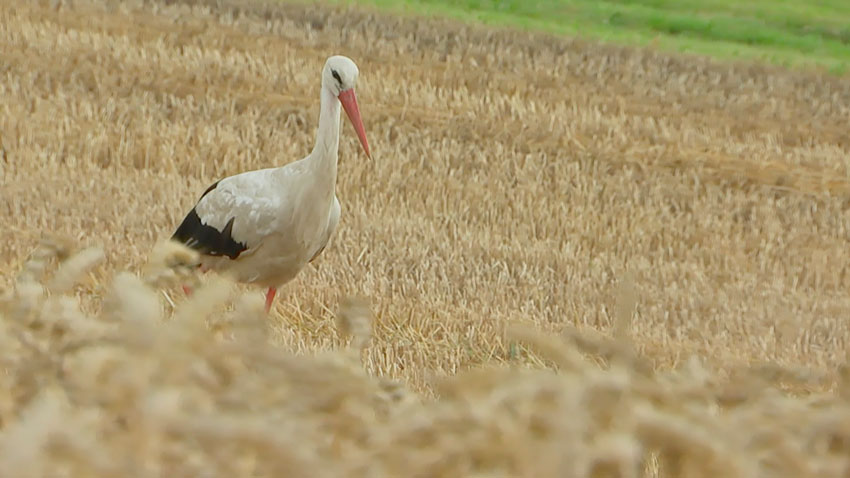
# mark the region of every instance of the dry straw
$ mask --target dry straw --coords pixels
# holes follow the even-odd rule
[[[773,477],[846,476],[850,424],[846,352],[850,343],[847,250],[850,83],[844,78],[590,44],[567,39],[273,0],[35,1],[0,1],[0,275],[0,361],[0,476],[369,476]],[[271,315],[263,314],[261,296],[218,276],[196,277],[194,253],[163,240],[208,184],[225,175],[289,162],[310,151],[318,112],[317,72],[328,54],[355,57],[362,71],[358,94],[375,160],[362,159],[350,129],[343,127],[338,184],[344,214],[332,246],[282,295]],[[39,236],[45,230],[64,233],[81,241]],[[186,298],[177,285],[195,286],[195,296]]]
[[[222,277],[203,282],[192,299],[181,302],[173,314],[162,314],[165,302],[152,286],[129,272],[116,273],[99,317],[81,312],[74,294],[100,256],[97,249],[72,250],[66,242],[47,241],[37,249],[3,299],[0,314],[4,393],[0,406],[0,472],[17,475],[26,467],[29,476],[198,476],[452,476],[699,477],[846,476],[850,469],[850,411],[842,392],[795,398],[782,392],[775,383],[805,379],[799,372],[774,365],[746,370],[749,386],[739,388],[736,401],[725,399],[728,387],[743,383],[721,379],[694,360],[680,370],[658,373],[644,364],[627,333],[636,295],[628,280],[618,293],[618,332],[610,340],[572,330],[567,340],[543,335],[528,326],[508,328],[506,339],[520,342],[556,366],[552,368],[479,367],[435,382],[436,397],[419,397],[395,381],[373,377],[345,350],[298,356],[269,341],[259,294],[240,295],[229,313],[231,283]],[[365,298],[345,298],[336,317],[339,331],[352,339],[351,349],[363,353],[372,334],[372,314]],[[157,248],[145,270],[146,277],[168,277],[181,272],[188,251],[174,243]],[[594,358],[611,364],[600,368]]]

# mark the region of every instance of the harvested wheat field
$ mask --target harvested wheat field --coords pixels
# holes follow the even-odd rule
[[[587,477],[838,477],[850,474],[850,375],[845,375],[850,313],[847,240],[850,227],[850,82],[846,77],[692,58],[438,21],[394,17],[358,10],[254,1],[6,1],[0,5],[0,214],[2,218],[0,326],[0,476]],[[321,65],[333,53],[352,57],[361,70],[357,93],[374,159],[365,158],[349,123],[343,125],[338,185],[343,217],[332,243],[317,262],[286,287],[269,317],[262,313],[262,292],[210,274],[193,276],[191,251],[163,243],[206,187],[221,176],[288,163],[309,153],[315,135]],[[180,293],[179,281],[204,283],[190,299]]]

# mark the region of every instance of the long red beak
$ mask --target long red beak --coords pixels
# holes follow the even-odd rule
[[[346,113],[354,127],[357,135],[368,157],[371,159],[370,149],[369,147],[361,117],[355,93],[353,87],[340,93],[338,97]]]

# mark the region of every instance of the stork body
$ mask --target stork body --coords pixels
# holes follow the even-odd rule
[[[311,153],[303,158],[280,167],[249,171],[219,180],[206,190],[171,237],[201,253],[201,268],[216,271],[225,271],[238,281],[268,288],[266,307],[267,312],[278,288],[292,279],[324,250],[336,228],[340,217],[340,204],[335,194],[340,126],[340,106],[344,108],[356,131],[366,154],[370,154],[354,91],[359,71],[350,59],[338,55],[328,58],[322,71],[321,108],[315,145]]]

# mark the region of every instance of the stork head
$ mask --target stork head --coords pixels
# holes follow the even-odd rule
[[[348,57],[336,55],[328,58],[323,69],[322,78],[322,86],[338,98],[354,128],[367,156],[371,158],[370,150],[363,125],[354,89],[359,75],[359,70],[355,63]]]

